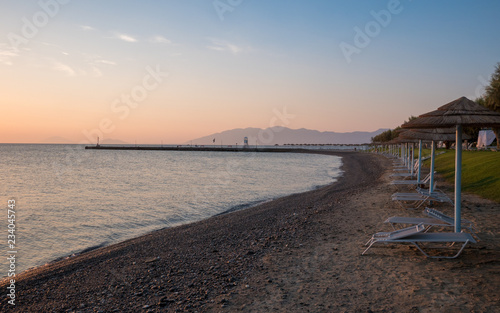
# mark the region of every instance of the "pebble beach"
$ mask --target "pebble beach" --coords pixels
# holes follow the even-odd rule
[[[199,222],[161,230],[127,241],[91,251],[16,275],[16,306],[8,305],[7,296],[0,303],[0,311],[37,312],[493,312],[498,311],[500,278],[499,204],[473,195],[463,195],[463,216],[476,224],[481,241],[467,247],[458,259],[427,259],[414,247],[406,245],[383,245],[373,248],[362,257],[363,246],[374,232],[392,230],[382,222],[389,216],[421,216],[421,212],[404,210],[390,200],[397,187],[389,185],[392,161],[382,155],[350,152],[327,152],[342,157],[344,174],[336,183],[312,191],[291,195],[250,208],[212,217]],[[452,207],[442,207],[442,211],[452,215]],[[1,288],[5,291],[9,281],[3,280]],[[452,193],[452,187],[443,184],[445,191]]]

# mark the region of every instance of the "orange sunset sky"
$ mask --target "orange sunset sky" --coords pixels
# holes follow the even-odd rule
[[[195,138],[234,128],[256,127],[267,128],[276,118],[276,111],[285,111],[294,117],[276,124],[288,127],[340,132],[365,131],[396,127],[409,116],[421,114],[462,96],[474,99],[482,94],[496,63],[500,61],[500,41],[498,37],[500,2],[496,1],[315,1],[143,1],[80,1],[46,0],[3,2],[0,14],[0,77],[1,82],[0,119],[0,143],[39,143],[57,135],[75,143],[94,143],[96,136],[140,143],[183,143]]]

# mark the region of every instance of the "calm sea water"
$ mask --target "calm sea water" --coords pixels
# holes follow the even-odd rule
[[[164,151],[123,151],[85,150],[81,145],[19,145],[1,144],[0,149],[0,207],[3,212],[0,216],[1,233],[0,254],[4,261],[0,262],[0,277],[6,276],[8,270],[7,253],[10,249],[7,244],[7,203],[9,199],[16,199],[16,269],[17,273],[32,267],[40,266],[55,259],[71,255],[92,247],[106,245],[141,235],[154,230],[200,220],[231,209],[245,207],[292,193],[307,191],[332,182],[340,175],[341,158],[333,156],[286,153],[251,153]]]

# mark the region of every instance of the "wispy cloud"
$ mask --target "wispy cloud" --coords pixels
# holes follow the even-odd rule
[[[172,44],[172,42],[168,39],[160,35],[158,35],[150,38],[149,41],[153,43],[164,44]]]
[[[85,70],[85,74],[94,76],[95,77],[100,77],[104,75],[101,69],[103,66],[115,66],[117,63],[113,61],[105,59],[98,55],[85,55],[84,57],[87,64],[90,68],[90,70]]]
[[[95,31],[96,29],[96,28],[86,25],[80,25],[80,28],[85,31]]]
[[[224,52],[228,52],[236,55],[244,51],[244,48],[240,46],[231,43],[225,40],[223,40],[215,38],[207,38],[210,42],[211,43],[207,48],[212,50]]]
[[[72,77],[75,76],[76,76],[76,72],[73,68],[68,65],[65,64],[58,61],[54,61],[53,70],[59,71],[62,72],[68,76]]]
[[[120,33],[116,33],[114,37],[123,41],[133,43],[133,42],[137,42],[137,39],[132,36],[131,36],[127,34]]]
[[[10,48],[5,46],[5,44],[0,44],[0,63],[6,65],[13,65],[12,60],[14,58],[20,55],[19,54],[19,53]]]
[[[111,61],[102,59],[98,60],[96,60],[95,63],[97,63],[109,65],[116,65],[116,62]]]

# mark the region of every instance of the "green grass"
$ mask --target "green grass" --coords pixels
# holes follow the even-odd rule
[[[483,197],[500,203],[500,153],[489,151],[463,151],[462,160],[462,191],[473,193]],[[453,184],[455,179],[455,150],[449,150],[442,154],[437,156],[435,162],[435,170],[439,173],[449,182]],[[425,166],[430,167],[430,160],[426,160]],[[425,150],[423,156],[428,155]]]

